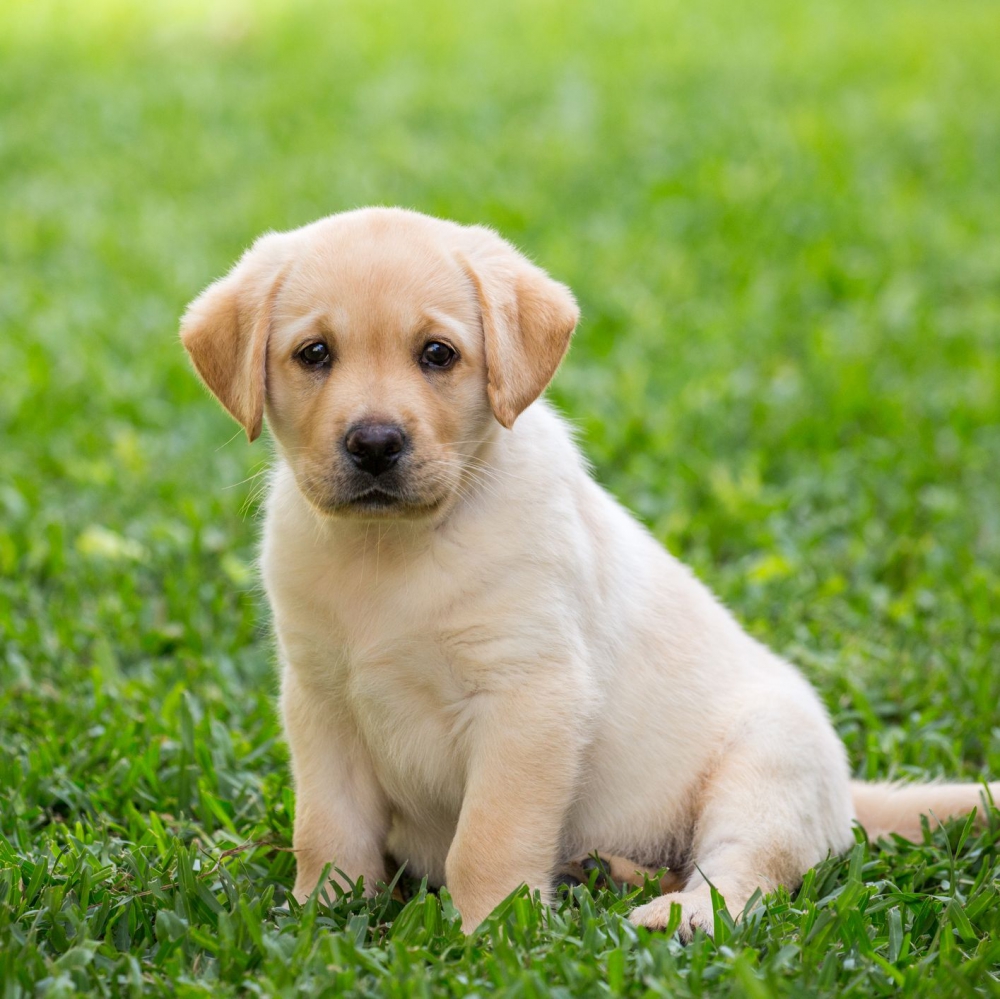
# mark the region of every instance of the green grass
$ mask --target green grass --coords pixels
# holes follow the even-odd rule
[[[688,945],[629,927],[621,895],[581,887],[552,913],[516,897],[473,939],[461,938],[449,900],[412,886],[407,905],[386,897],[280,909],[294,872],[289,846],[293,802],[276,717],[267,612],[253,578],[258,472],[268,449],[247,446],[193,377],[175,337],[177,315],[257,234],[365,203],[389,203],[496,226],[579,292],[585,318],[552,395],[577,424],[599,477],[709,582],[754,633],[801,664],[827,700],[859,776],[1000,776],[1000,34],[992,0],[670,2],[600,2],[235,4],[15,3],[0,9],[0,893],[0,995],[393,995],[781,995],[996,994],[1000,951],[1000,824],[966,836],[961,822],[919,844],[864,845],[812,873],[801,891],[773,896],[750,920]]]

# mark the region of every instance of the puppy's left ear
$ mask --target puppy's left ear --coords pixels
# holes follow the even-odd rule
[[[570,337],[579,319],[579,309],[569,288],[551,278],[493,231],[476,225],[465,230],[467,238],[463,262],[477,290],[484,328],[489,400],[497,420],[508,430],[523,410],[539,397],[554,375],[568,347]]]
[[[286,260],[286,238],[281,234],[272,233],[259,238],[228,274],[208,287],[188,307],[181,321],[180,336],[201,378],[231,415],[243,426],[251,443],[259,436],[262,426],[265,391],[266,352],[273,303],[281,284]]]

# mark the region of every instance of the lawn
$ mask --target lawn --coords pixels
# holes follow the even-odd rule
[[[276,716],[269,618],[252,569],[267,442],[249,446],[193,376],[175,335],[182,307],[259,233],[367,203],[397,204],[498,228],[578,293],[585,319],[550,395],[577,425],[598,477],[714,588],[753,633],[801,665],[827,702],[860,777],[1000,776],[1000,20],[993,0],[669,2],[337,3],[9,2],[0,7],[0,998],[93,995],[747,995],[1000,995],[1000,816],[982,833],[956,823],[916,844],[865,844],[810,873],[802,890],[770,896],[746,921],[688,945],[629,926],[625,894],[579,886],[552,911],[516,896],[473,938],[462,938],[449,899],[409,882],[406,905],[389,896],[281,909],[293,877],[290,835],[294,802]]]

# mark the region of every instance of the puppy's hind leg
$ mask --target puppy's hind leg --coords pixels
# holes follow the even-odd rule
[[[707,780],[698,810],[692,847],[692,872],[682,890],[666,894],[632,911],[629,918],[638,925],[661,930],[669,924],[673,902],[681,906],[680,936],[688,940],[696,928],[711,933],[714,927],[711,887],[715,887],[725,900],[730,913],[738,917],[757,888],[767,893],[779,885],[795,887],[808,869],[832,852],[840,852],[850,846],[852,813],[844,749],[818,706],[787,705],[784,710],[773,704],[751,716],[744,715]]]

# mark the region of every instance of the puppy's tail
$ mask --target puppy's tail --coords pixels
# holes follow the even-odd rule
[[[851,781],[853,803],[858,821],[871,840],[893,833],[918,843],[922,837],[921,815],[927,815],[931,828],[948,819],[965,815],[977,808],[979,824],[984,821],[988,804],[1000,803],[1000,781],[984,785],[968,783],[938,783],[916,784],[874,783]]]

